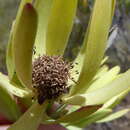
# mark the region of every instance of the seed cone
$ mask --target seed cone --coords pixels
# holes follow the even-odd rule
[[[64,59],[60,56],[47,56],[43,55],[45,56],[41,56],[36,59],[33,64],[32,80],[34,92],[36,93],[38,100],[39,104],[41,104],[47,99],[55,99],[62,95],[63,94],[65,94],[69,92],[69,89],[67,85],[68,80],[70,76],[69,71],[71,67],[69,63],[63,60]]]

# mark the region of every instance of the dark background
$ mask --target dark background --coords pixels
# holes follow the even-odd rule
[[[116,25],[117,29],[118,27],[118,32],[114,40],[113,39],[113,43],[109,48],[105,54],[109,56],[109,60],[107,62],[107,64],[111,67],[117,65],[121,66],[121,71],[123,72],[130,68],[130,0],[117,0],[117,2],[115,14],[112,27]],[[9,31],[11,27],[12,22],[15,17],[18,7],[20,0],[0,0],[0,71],[6,73],[5,57],[7,44],[9,35]],[[67,51],[72,50],[71,52],[66,54],[73,58],[78,51],[82,42],[84,35],[89,19],[89,17],[91,13],[93,2],[95,0],[89,0],[88,6],[87,7],[86,0],[79,0],[79,4],[78,8],[77,15],[72,33],[69,41],[70,45],[68,46]],[[129,130],[130,124],[130,113],[128,113],[128,114],[121,118],[117,120],[108,123],[100,124],[94,124],[85,129],[88,130]],[[123,101],[123,102],[114,109],[118,110],[124,108],[130,108],[130,93]]]

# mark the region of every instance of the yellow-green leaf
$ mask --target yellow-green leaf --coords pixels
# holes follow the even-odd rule
[[[88,116],[99,109],[101,106],[90,106],[81,108],[80,109],[69,114],[62,117],[56,121],[56,123],[60,122],[70,124],[68,123],[72,123],[78,121],[78,120]]]
[[[87,31],[84,41],[84,45],[82,50],[81,48],[81,54],[85,56],[83,68],[79,78],[78,83],[75,87],[75,88],[72,94],[81,93],[89,87],[88,85],[89,83],[93,78],[96,73],[97,72],[102,60],[106,46],[108,34],[112,19],[111,14],[111,13],[113,9],[113,0],[106,0],[100,1],[102,0],[96,0],[91,19],[89,26],[88,33]]]
[[[103,87],[114,80],[117,76],[118,72],[119,74],[120,68],[118,66],[117,67],[113,67],[112,69],[107,72],[102,76],[98,79],[93,82],[87,90],[87,91],[84,92],[87,93],[88,93],[96,90]]]
[[[11,127],[7,129],[9,130],[37,130],[37,129],[41,122],[43,117],[42,117],[46,109],[48,103],[46,102],[45,102],[41,105],[37,104],[37,103],[32,105],[29,109],[30,110],[28,110],[23,114],[24,115],[20,117],[18,121],[17,121],[12,125],[11,126]]]
[[[124,97],[129,93],[130,89],[129,87],[128,89],[122,92],[118,95],[115,96],[106,102],[101,109],[110,108],[112,109],[113,108],[118,104],[119,104]]]
[[[2,114],[8,119],[12,121],[16,121],[20,116],[21,115],[20,110],[15,101],[12,97],[12,95],[10,95],[3,87],[2,88],[0,84],[0,113]]]
[[[70,124],[78,127],[83,128],[91,124],[92,123],[93,123],[105,117],[111,113],[113,111],[110,109],[105,109],[103,110],[99,110],[89,116],[85,118],[80,119],[80,120],[73,124],[74,123]]]
[[[101,67],[96,74],[93,80],[97,79],[101,77],[106,73],[109,71],[109,67],[106,65],[105,65]]]
[[[38,14],[38,27],[35,43],[35,49],[36,53],[34,57],[36,57],[40,55],[46,54],[46,33],[47,29],[48,21],[52,7],[53,3],[54,0],[36,0],[34,5]]]
[[[111,17],[113,18],[115,11],[116,4],[116,0],[113,0],[112,3],[112,10]]]
[[[79,128],[75,126],[66,126],[67,130],[82,130],[82,128]]]
[[[10,76],[10,81],[12,79],[15,71],[15,68],[13,58],[12,45],[13,41],[11,40],[13,40],[14,30],[15,30],[17,25],[19,21],[19,19],[21,15],[21,13],[25,4],[32,1],[33,0],[21,0],[20,6],[17,14],[16,20],[13,21],[12,29],[11,30],[9,39],[8,44],[6,58],[6,62],[9,78]]]
[[[4,75],[0,73],[0,86],[4,88],[2,89],[4,89],[9,93],[18,97],[24,98],[25,97],[31,96],[32,92],[28,89],[19,88],[14,86],[15,85],[10,84],[10,82],[7,76]]]
[[[19,79],[24,86],[31,87],[32,81],[32,55],[33,47],[35,39],[36,32],[37,26],[37,15],[35,10],[31,4],[26,4],[23,9],[22,13],[19,19],[19,22],[16,27],[13,37],[13,49],[14,61],[17,75]]]
[[[13,60],[12,46],[12,45],[13,29],[14,31],[13,26],[14,28],[14,22],[12,26],[12,27],[9,38],[7,49],[6,58],[6,62],[8,73],[9,78],[12,79],[13,76],[15,71],[15,68]]]
[[[100,88],[92,92],[91,92],[84,94],[80,94],[66,98],[62,99],[67,103],[69,103],[75,105],[73,104],[78,105],[79,105],[79,100],[80,102],[81,105],[94,105],[103,104],[115,96],[120,94],[124,91],[129,89],[130,87],[130,79],[129,81],[130,74],[130,70],[128,70],[128,71],[120,75],[114,80],[110,83],[106,85],[102,88]],[[76,99],[78,99],[77,103],[76,101],[75,98]]]
[[[11,86],[7,86],[5,87],[4,85],[6,84],[7,85],[6,82],[5,77],[4,79],[3,75],[0,74],[0,113],[1,113],[8,119],[12,121],[14,121],[18,119],[21,114],[20,110],[15,101],[15,100],[12,95],[8,90],[6,87],[9,87]]]
[[[123,109],[125,110],[121,110],[117,112],[113,113],[110,115],[96,122],[98,123],[102,123],[111,121],[119,118],[126,114],[130,111],[129,109]]]
[[[76,13],[77,4],[77,0],[55,0],[53,4],[52,10],[51,13],[49,20],[47,32],[46,43],[46,53],[49,55],[56,55],[63,54],[64,51],[67,43],[68,41],[69,36],[71,32],[73,23],[74,22],[74,18]]]

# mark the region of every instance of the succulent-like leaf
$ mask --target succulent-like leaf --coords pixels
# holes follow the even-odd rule
[[[69,36],[72,29],[72,24],[73,26],[74,19],[76,12],[77,4],[77,0],[59,0],[54,0],[54,1],[51,13],[49,20],[47,32],[46,47],[46,53],[49,55],[59,55],[63,54],[64,50],[65,50],[66,44],[68,41]]]
[[[91,19],[88,29],[88,31],[85,36],[83,48],[80,53],[85,56],[83,68],[79,78],[78,83],[75,87],[73,92],[71,93],[74,94],[81,92],[81,93],[89,87],[88,85],[89,83],[93,78],[96,73],[97,72],[102,60],[106,46],[106,45],[108,34],[112,19],[111,15],[113,8],[113,3],[112,5],[113,0],[107,0],[99,1],[101,0],[96,0]],[[104,18],[105,16],[105,20]]]
[[[8,85],[8,84],[5,79],[5,77],[2,77],[4,76],[0,74],[0,113],[1,113],[8,119],[12,121],[14,121],[18,119],[21,113],[20,114],[20,110],[15,101],[13,98],[13,97],[8,90],[9,89],[10,86],[7,86]],[[12,88],[10,88],[10,89],[14,89]],[[7,87],[8,87],[8,89],[6,88]],[[5,84],[6,86],[5,88]]]
[[[110,115],[96,122],[99,123],[110,122],[111,121],[121,117],[126,114],[130,111],[130,109],[123,109],[125,110],[121,110],[117,112],[113,113]]]
[[[113,18],[115,11],[116,4],[116,0],[112,0],[112,8],[111,17]]]
[[[101,61],[101,65],[102,65],[108,60],[108,56],[104,56],[106,57]]]
[[[12,40],[13,30],[13,26],[12,24],[12,28],[10,33],[8,45],[7,49],[6,58],[6,62],[8,73],[9,78],[12,79],[12,78],[14,74],[15,68],[13,60],[12,47]]]
[[[62,101],[63,99],[63,103],[64,101],[66,104],[77,105],[82,106],[80,105],[85,106],[86,98],[81,96],[82,95],[75,95],[73,96],[68,97],[70,96],[67,97],[63,97]]]
[[[16,21],[19,21],[19,18],[17,17],[20,17],[22,11],[25,5],[25,4],[30,3],[33,1],[31,0],[21,0],[19,8],[17,15]]]
[[[96,74],[93,80],[97,79],[101,77],[106,73],[109,71],[109,67],[106,65],[105,65],[101,67]]]
[[[46,109],[48,103],[46,102],[45,102],[41,105],[40,105],[36,103],[32,105],[29,109],[29,110],[26,111],[21,118],[12,125],[11,126],[11,127],[7,129],[10,130],[37,130],[37,129],[40,124],[42,120],[42,117]]]
[[[1,86],[0,84],[0,113],[6,117],[8,119],[12,121],[16,121],[20,116],[21,115],[20,110],[17,105],[15,101],[12,97],[13,96],[9,94],[7,90],[2,87]]]
[[[117,66],[118,67],[113,67],[112,69],[107,72],[102,76],[98,79],[93,82],[90,86],[85,93],[88,93],[94,91],[103,87],[114,80],[119,72],[120,70],[121,69]]]
[[[109,100],[113,97],[117,95],[122,93],[122,92],[126,90],[129,91],[130,83],[129,76],[130,78],[130,70],[128,70],[128,71],[120,75],[114,80],[110,83],[104,86],[104,87],[89,93],[85,94],[80,94],[66,98],[62,99],[67,103],[69,103],[75,105],[73,104],[78,105],[79,105],[79,103],[86,106],[87,105],[94,105],[103,104]],[[76,101],[77,99],[77,103]]]
[[[32,81],[32,55],[33,47],[35,39],[36,32],[37,26],[37,15],[35,10],[31,4],[26,4],[23,9],[22,12],[21,17],[20,15],[19,21],[17,25],[14,33],[13,42],[13,49],[14,61],[17,75],[19,79],[24,86],[31,87]]]
[[[20,16],[21,16],[21,13],[25,4],[28,2],[31,2],[33,0],[21,0],[20,6],[18,11],[17,16],[15,21],[13,21],[12,29],[11,30],[9,39],[8,44],[6,58],[6,62],[8,73],[10,80],[12,79],[15,71],[15,66],[13,60],[13,54],[12,50],[13,36],[14,30],[16,29],[16,25],[18,24]]]
[[[78,121],[78,120],[88,116],[99,109],[101,106],[90,106],[81,108],[80,109],[69,114],[62,117],[55,122],[57,123],[68,123],[66,124],[72,123]]]
[[[0,73],[0,86],[4,89],[9,93],[16,96],[23,98],[24,97],[29,97],[27,96],[31,95],[31,91],[29,89],[25,89],[16,87],[11,84],[10,83],[10,82],[7,76],[4,75]]]
[[[37,11],[38,15],[38,27],[35,43],[35,48],[33,48],[37,50],[35,50],[36,52],[36,54],[34,56],[36,57],[40,55],[46,54],[46,33],[47,29],[48,21],[52,7],[53,3],[54,0],[36,0],[34,5]]]
[[[75,126],[64,126],[68,129],[66,130],[82,130],[82,128],[79,128]]]
[[[72,125],[76,126],[82,128],[83,128],[91,124],[92,123],[96,122],[96,121],[101,119],[105,117],[111,113],[113,111],[110,109],[106,109],[102,110],[99,110],[89,116],[85,118],[79,119],[80,120],[75,123],[69,124]]]
[[[124,97],[129,93],[130,89],[129,87],[128,89],[122,92],[118,95],[115,96],[104,104],[102,108],[103,109],[110,108],[110,109],[114,108],[117,104],[119,104]]]

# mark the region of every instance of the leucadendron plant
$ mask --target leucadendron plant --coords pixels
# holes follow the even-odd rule
[[[110,121],[119,117],[127,113],[129,109],[121,110],[112,114],[112,110],[130,90],[130,70],[124,73],[119,74],[120,68],[117,66],[111,69],[103,64],[105,60],[103,59],[107,44],[109,31],[114,13],[115,4],[115,0],[95,0],[92,13],[82,46],[74,61],[69,62],[64,54],[73,25],[76,14],[78,0],[21,0],[21,2],[16,19],[13,23],[7,50],[7,62],[8,76],[1,73],[0,76],[0,113],[13,123],[7,130],[34,130],[38,129],[39,125],[42,124],[54,125],[59,124],[70,130],[80,129],[92,123],[96,122],[98,123]],[[21,109],[24,106],[25,113],[23,115]]]

